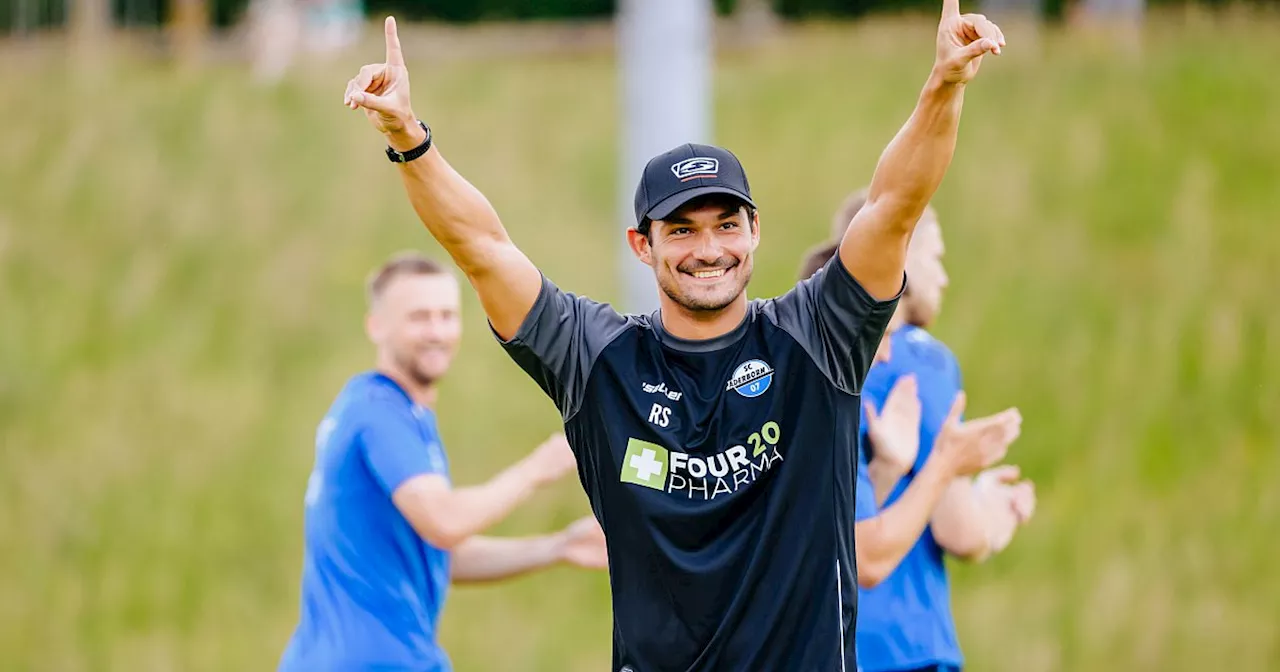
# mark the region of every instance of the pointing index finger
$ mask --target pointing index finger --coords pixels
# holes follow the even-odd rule
[[[386,65],[404,66],[405,63],[397,31],[396,22],[393,16],[388,16],[385,22],[386,56]]]

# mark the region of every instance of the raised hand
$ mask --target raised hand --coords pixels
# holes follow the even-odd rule
[[[397,149],[412,149],[425,137],[425,133],[417,124],[417,119],[411,108],[409,76],[398,36],[395,19],[389,16],[385,22],[386,54],[384,63],[364,65],[357,75],[348,82],[343,99],[344,105],[353,110],[362,109],[366,116],[376,129],[388,137],[389,142]]]
[[[1005,44],[1005,39],[999,27],[981,14],[960,14],[959,0],[943,0],[943,8],[937,38],[937,50],[934,68],[945,82],[962,84],[972,80],[977,73],[984,55],[989,52],[999,55]]]
[[[960,392],[936,441],[935,452],[943,455],[950,460],[956,476],[972,475],[1001,461],[1006,454],[1009,446],[1020,434],[1021,416],[1017,408],[1010,408],[997,414],[974,420],[961,422],[960,418],[966,402],[965,392]]]
[[[998,500],[1018,521],[1018,525],[1025,525],[1036,512],[1036,484],[1022,477],[1018,467],[1010,465],[1001,465],[984,471],[972,480],[975,487],[980,492]]]
[[[1036,495],[1033,481],[1025,480],[1011,486],[1011,501],[1013,509],[1021,524],[1028,522],[1033,515],[1036,507]]]
[[[914,464],[918,453],[921,417],[921,406],[918,396],[915,376],[907,375],[898,379],[887,398],[881,411],[878,415],[870,402],[864,402],[868,434],[874,448],[874,459],[893,468],[895,472],[906,473]]]
[[[1016,530],[1023,521],[1015,501],[1020,495],[1023,486],[1030,483],[1019,483],[1020,469],[1014,465],[1002,465],[981,471],[974,479],[974,489],[985,510],[990,547],[993,552],[999,552],[1005,549],[1011,541]]]
[[[1005,464],[985,469],[974,477],[974,487],[981,492],[993,492],[998,491],[1009,492],[1011,488],[1020,481],[1020,468],[1015,465]],[[1009,503],[1012,509],[1011,499],[1005,499]]]

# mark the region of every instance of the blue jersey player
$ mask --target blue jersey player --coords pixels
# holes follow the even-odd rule
[[[1001,460],[1019,430],[1019,418],[1014,414],[1001,414],[959,423],[959,416],[963,409],[963,395],[957,395],[951,406],[951,417],[939,426],[932,452],[891,506],[876,507],[887,496],[886,479],[890,488],[902,476],[918,456],[922,410],[914,375],[900,376],[876,408],[864,401],[863,427],[867,435],[863,445],[874,444],[876,459],[868,463],[865,454],[859,456],[856,498],[857,523],[854,528],[858,586],[865,589],[877,586],[893,573],[916,544],[934,516],[938,506],[958,478],[971,475]],[[802,281],[822,269],[837,252],[838,243],[823,243],[808,254],[800,269]],[[871,376],[891,360],[891,340],[886,333],[875,355]],[[889,332],[893,331],[903,312],[899,309],[889,323]],[[871,619],[864,604],[860,610],[860,621]]]
[[[952,614],[944,555],[977,563],[1008,545],[1017,527],[1027,521],[1034,507],[1034,491],[1030,482],[1020,481],[1017,467],[1006,465],[986,470],[972,479],[959,474],[947,484],[924,530],[917,530],[910,550],[883,580],[863,587],[857,639],[861,667],[868,672],[957,671],[964,665]],[[858,487],[872,496],[858,498],[859,526],[898,507],[919,484],[944,448],[946,415],[961,392],[960,368],[949,349],[925,330],[937,315],[948,280],[942,261],[944,250],[939,222],[932,208],[927,208],[910,243],[907,258],[908,286],[890,327],[885,357],[871,368],[863,390],[868,417]],[[874,428],[904,389],[919,402],[918,454],[900,450],[896,444],[882,440]],[[1017,438],[1021,421],[1015,408],[991,416],[1014,424],[1014,431],[994,438],[1001,449]],[[846,205],[856,211],[859,195],[855,195]]]
[[[655,271],[661,308],[649,315],[621,315],[609,306],[559,289],[515,246],[487,199],[448,164],[411,106],[408,75],[393,19],[388,18],[386,62],[365,66],[348,84],[343,100],[382,132],[413,207],[430,233],[446,249],[476,289],[494,332],[513,360],[539,384],[560,410],[586,492],[607,539],[613,603],[613,669],[631,672],[773,670],[830,672],[856,669],[853,635],[856,595],[853,540],[855,447],[861,384],[904,283],[905,252],[915,224],[943,178],[955,148],[964,92],[986,53],[999,53],[1004,40],[997,27],[979,15],[960,15],[958,0],[945,0],[936,43],[936,60],[913,113],[879,159],[867,204],[852,222],[836,256],[824,270],[777,299],[749,301],[745,293],[762,225],[742,165],[729,150],[687,143],[649,160],[635,193],[636,224],[626,235],[637,258]],[[655,104],[681,104],[655,93]]]
[[[317,429],[315,465],[305,495],[305,538],[299,622],[278,666],[288,672],[353,672],[367,670],[446,671],[451,663],[436,641],[438,619],[449,583],[506,578],[563,561],[597,569],[606,566],[604,540],[596,521],[587,516],[558,534],[518,539],[488,538],[476,534],[502,518],[537,488],[572,470],[575,461],[562,437],[553,437],[522,461],[482,485],[453,489],[433,410],[437,380],[448,370],[461,335],[458,283],[442,266],[415,254],[394,257],[371,280],[367,331],[377,347],[377,369],[350,378]]]

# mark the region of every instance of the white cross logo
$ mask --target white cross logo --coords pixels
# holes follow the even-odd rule
[[[663,464],[655,459],[656,453],[651,449],[646,448],[638,455],[631,455],[629,462],[629,466],[634,469],[640,479],[647,482],[655,475],[661,472],[663,468]]]

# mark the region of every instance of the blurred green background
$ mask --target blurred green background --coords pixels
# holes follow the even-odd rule
[[[0,670],[272,670],[296,619],[302,507],[315,425],[344,380],[373,361],[361,327],[365,274],[396,249],[439,250],[416,221],[374,130],[338,102],[348,76],[382,55],[375,27],[359,49],[338,59],[304,65],[277,87],[254,87],[235,62],[184,70],[122,49],[84,69],[70,67],[59,44],[0,49],[0,472]],[[969,89],[957,158],[937,198],[953,281],[937,332],[960,357],[973,414],[1019,405],[1026,423],[1010,458],[1038,483],[1039,515],[1006,553],[979,567],[955,566],[955,608],[963,645],[974,672],[1280,670],[1280,488],[1280,384],[1280,236],[1275,227],[1280,199],[1280,17],[1271,11],[1159,12],[1125,43],[1068,27],[1004,28],[1010,44]],[[417,111],[433,124],[440,150],[494,202],[518,244],[562,286],[606,300],[617,298],[617,81],[611,50],[478,57],[445,54],[412,25],[404,31]],[[763,43],[722,45],[716,72],[716,138],[743,158],[762,208],[763,238],[751,295],[783,293],[844,195],[867,182],[879,153],[909,113],[932,60],[932,16],[791,25]],[[607,576],[560,569],[489,588],[454,588],[445,609],[441,637],[459,670],[597,671],[609,665],[610,613]],[[486,479],[557,429],[557,412],[490,338],[474,295],[466,290],[468,341],[441,394],[441,426],[459,484]],[[520,535],[560,527],[588,510],[572,478],[538,497],[495,532]]]

